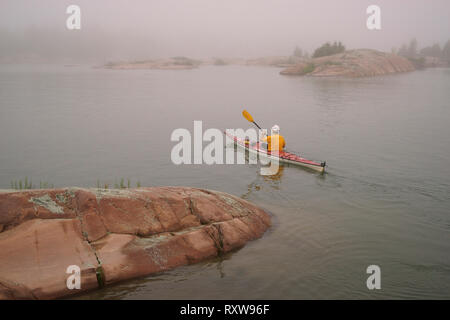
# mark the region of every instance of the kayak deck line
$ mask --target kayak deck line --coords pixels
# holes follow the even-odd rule
[[[278,160],[279,162],[286,163],[309,168],[322,173],[325,172],[326,162],[319,162],[311,160],[306,159],[292,152],[282,151],[277,154],[273,154],[264,149],[259,147],[259,142],[253,145],[249,144],[244,140],[225,132],[225,134],[233,140],[236,145],[248,151],[253,154],[257,154],[273,160]]]

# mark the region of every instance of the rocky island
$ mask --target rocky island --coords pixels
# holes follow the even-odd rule
[[[349,50],[342,53],[305,60],[281,71],[280,74],[285,75],[300,75],[320,77],[329,77],[333,76],[344,77],[353,77],[351,78],[374,76],[413,71],[415,67],[408,59],[391,53],[386,53],[370,49],[359,49],[357,50]]]
[[[260,237],[271,224],[269,215],[261,209],[244,200],[222,192],[183,187],[155,187],[131,189],[86,189],[76,188],[17,191],[0,191],[0,299],[48,299],[77,294],[123,280],[156,273],[180,266],[194,263],[226,253],[244,246],[246,242]],[[80,267],[80,289],[69,289],[67,283],[72,271],[71,266]]]

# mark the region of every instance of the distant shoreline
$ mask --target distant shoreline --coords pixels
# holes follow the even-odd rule
[[[302,61],[304,59],[290,56],[270,56],[268,57],[264,57],[251,59],[235,58],[214,58],[199,60],[201,59],[194,59],[186,57],[178,57],[157,59],[153,59],[138,61],[126,61],[110,62],[100,67],[101,68],[119,70],[152,69],[163,70],[188,70],[197,68],[201,66],[209,65],[222,66],[232,65],[253,66],[266,66],[284,68],[293,65]]]
[[[230,65],[253,66],[262,66],[284,68],[279,74],[286,75],[324,77],[348,77],[353,78],[375,76],[415,71],[417,69],[412,61],[404,57],[391,53],[387,53],[371,49],[357,49],[355,50],[348,50],[342,53],[318,58],[307,58],[292,56],[274,56],[251,59],[235,58],[213,58],[201,60],[184,57],[178,57],[137,61],[110,62],[98,68],[118,70],[144,70],[148,69],[161,70],[189,70],[198,68],[205,65],[226,66]],[[435,64],[425,64],[424,67],[435,67]]]

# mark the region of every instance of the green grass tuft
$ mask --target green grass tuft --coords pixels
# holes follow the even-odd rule
[[[302,74],[307,74],[313,72],[315,70],[315,66],[314,63],[310,63],[306,66],[305,66],[302,72]]]

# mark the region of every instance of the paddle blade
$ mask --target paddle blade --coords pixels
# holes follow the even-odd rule
[[[245,110],[244,109],[242,113],[244,117],[250,122],[254,122],[253,117]]]

